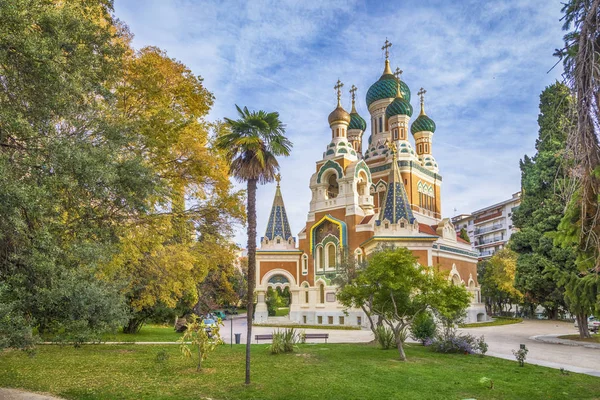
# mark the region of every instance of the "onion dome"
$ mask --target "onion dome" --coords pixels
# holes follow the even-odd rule
[[[350,123],[348,128],[349,130],[354,129],[358,129],[362,131],[365,131],[367,126],[365,121],[357,112],[354,105],[354,100],[353,103],[352,109],[350,115],[351,118]]]
[[[349,113],[344,110],[340,103],[338,101],[338,105],[336,109],[329,114],[328,120],[330,125],[332,125],[337,122],[337,123],[342,122],[349,124],[351,121],[351,117]]]
[[[397,79],[396,97],[392,103],[387,106],[385,114],[388,119],[394,116],[401,115],[405,115],[411,117],[413,112],[412,104],[403,97],[401,86],[401,81]]]
[[[375,101],[388,98],[395,98],[397,94],[397,89],[398,79],[393,74],[390,68],[389,60],[386,60],[384,72],[378,81],[373,84],[367,91],[366,100],[367,108]],[[404,82],[400,82],[402,94],[405,99],[410,102],[411,96],[410,89]]]
[[[330,126],[336,123],[345,123],[347,126],[350,122],[351,118],[347,111],[345,111],[341,105],[341,89],[343,86],[343,82],[342,84],[338,78],[337,84],[333,87],[335,88],[337,93],[337,108],[329,114],[328,119]]]
[[[419,93],[421,96],[421,111],[419,117],[415,120],[411,126],[411,133],[414,134],[418,132],[427,131],[434,133],[436,128],[436,124],[431,118],[427,116],[424,110],[424,105],[423,94],[426,92],[421,87],[421,91]]]

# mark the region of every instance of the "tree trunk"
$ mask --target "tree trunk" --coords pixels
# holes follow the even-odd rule
[[[200,349],[200,345],[198,345],[198,360],[197,371],[201,371],[202,367],[201,365],[202,359],[202,354]]]
[[[397,340],[396,338],[398,353],[399,351],[399,356],[401,361],[406,361],[406,356],[403,348],[403,344],[401,340],[399,340],[399,335],[397,335]]]
[[[144,324],[146,317],[142,318],[131,318],[123,328],[123,333],[130,334],[138,333],[143,325],[143,322]]]
[[[248,225],[247,230],[248,240],[247,244],[248,258],[248,273],[247,314],[247,329],[246,360],[245,384],[250,384],[250,353],[252,334],[252,326],[254,306],[254,294],[256,283],[256,220],[256,199],[257,179],[250,179],[247,183],[247,211]]]
[[[581,313],[577,313],[576,315],[576,319],[578,324],[578,328],[580,336],[580,338],[584,339],[585,338],[590,338],[591,336],[589,332],[588,325],[588,318],[587,314]]]

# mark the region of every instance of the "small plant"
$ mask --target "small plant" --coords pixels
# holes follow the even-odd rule
[[[269,351],[270,349],[271,354],[279,354],[285,352],[284,339],[284,334],[280,330],[276,330],[278,331],[273,332],[273,337],[272,342],[268,347]]]
[[[376,328],[376,338],[379,344],[381,349],[385,350],[395,348],[395,338],[393,330],[391,328],[381,325]]]
[[[490,389],[493,389],[494,385],[494,383],[492,379],[486,377],[482,377],[481,379],[480,377],[479,383],[486,387]]]
[[[170,357],[170,356],[165,349],[161,350],[156,354],[155,361],[158,363],[163,363],[167,361]]]
[[[524,366],[528,350],[525,345],[521,345],[523,346],[518,350],[513,350],[512,352],[519,363],[519,364],[522,368]]]
[[[303,329],[298,335],[298,339],[299,343],[304,344],[306,343],[306,333]]]
[[[561,375],[569,375],[569,371],[565,370],[564,368],[560,368],[560,371]]]
[[[456,353],[473,354],[477,353],[477,340],[474,336],[467,334],[462,335],[452,335],[448,338],[438,337],[430,344],[434,351],[442,353]]]
[[[425,344],[427,340],[436,337],[437,327],[432,314],[428,310],[418,315],[414,320],[410,328],[411,336],[413,340],[419,341],[423,344]]]
[[[197,367],[197,371],[201,371],[202,367],[202,361],[206,359],[207,355],[215,349],[218,345],[223,343],[220,334],[220,325],[222,325],[221,319],[218,319],[216,323],[211,326],[207,326],[202,319],[198,318],[196,315],[192,315],[192,322],[188,322],[185,332],[178,342],[180,343],[180,349],[185,357],[191,358],[194,347],[198,351]],[[191,344],[192,348],[189,347]]]
[[[476,339],[476,346],[475,346],[480,356],[483,357],[488,350],[488,345],[485,341],[485,339],[483,335],[482,336]]]

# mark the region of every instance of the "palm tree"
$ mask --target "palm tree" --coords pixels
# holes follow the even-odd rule
[[[247,107],[243,109],[236,105],[237,110],[240,118],[236,120],[225,118],[229,129],[218,135],[216,144],[218,148],[224,150],[230,165],[230,174],[239,181],[247,183],[247,214],[248,224],[247,228],[248,242],[247,246],[248,256],[247,330],[246,357],[246,372],[245,383],[250,384],[250,352],[255,283],[256,253],[256,198],[257,182],[262,184],[273,181],[279,169],[279,164],[275,156],[288,156],[293,144],[284,136],[285,127],[279,119],[279,113],[275,112],[268,113],[264,111],[249,111]]]

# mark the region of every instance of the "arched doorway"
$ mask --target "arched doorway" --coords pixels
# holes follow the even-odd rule
[[[268,286],[265,301],[267,307],[268,317],[285,317],[289,315],[292,296],[291,296],[289,280],[283,275],[273,275],[268,281]]]

